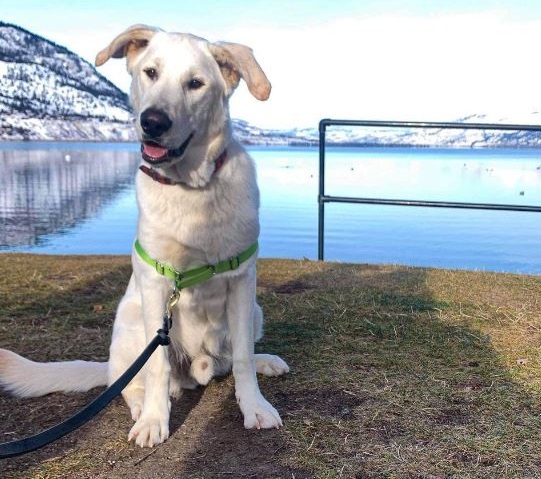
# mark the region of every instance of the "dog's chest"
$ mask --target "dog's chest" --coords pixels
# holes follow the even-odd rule
[[[225,308],[227,291],[225,282],[218,278],[214,279],[202,286],[188,289],[181,292],[180,300],[174,311],[174,323],[171,333],[173,342],[191,357],[197,356],[203,346],[209,352],[217,356],[228,333]]]
[[[239,243],[244,247],[256,240],[259,232],[258,211],[259,198],[255,179],[243,188],[218,182],[203,189],[197,190],[175,186],[155,184],[150,179],[140,178],[137,185],[138,193],[139,216],[138,237],[153,237],[158,241],[168,245],[167,249],[176,250],[173,256],[182,256],[191,251],[202,253],[203,257],[192,258],[196,261],[202,260],[208,261],[238,254]]]

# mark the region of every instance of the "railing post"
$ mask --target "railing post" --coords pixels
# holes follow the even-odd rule
[[[318,261],[324,261],[324,211],[325,179],[325,135],[327,122],[328,120],[324,119],[319,122],[319,181],[318,204],[319,204],[318,211]]]

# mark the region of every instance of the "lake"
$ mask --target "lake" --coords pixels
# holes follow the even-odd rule
[[[129,254],[134,237],[136,214],[133,179],[140,161],[139,144],[26,142],[22,143],[0,143],[0,162],[3,173],[0,178],[0,251],[58,254]],[[541,274],[541,213],[532,213],[368,205],[326,204],[325,259],[347,262],[396,264]],[[489,149],[358,148],[334,147],[327,150],[326,193],[330,195],[429,200],[541,205],[541,149]],[[317,224],[318,154],[316,148],[250,147],[250,151],[256,162],[261,193],[261,218],[260,257],[315,258],[317,254]]]

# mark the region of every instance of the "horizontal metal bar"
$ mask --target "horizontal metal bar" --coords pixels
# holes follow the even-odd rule
[[[432,122],[396,121],[382,121],[356,120],[322,119],[319,124],[319,132],[325,131],[326,127],[331,126],[348,126],[371,127],[398,128],[420,128],[443,129],[458,129],[467,130],[471,129],[484,130],[530,131],[541,131],[541,125],[498,124],[488,123]]]
[[[484,203],[458,202],[436,201],[417,200],[395,199],[368,198],[356,197],[347,197],[324,195],[320,195],[318,199],[319,203],[329,203],[333,202],[340,203],[363,204],[402,206],[431,207],[467,209],[492,210],[511,211],[534,212],[541,212],[541,206],[529,205],[496,204]]]
[[[417,128],[432,129],[479,130],[518,131],[541,131],[541,125],[500,124],[486,123],[438,122],[392,121],[349,120],[331,119],[322,119],[319,124],[319,162],[320,168],[319,195],[318,260],[324,260],[324,204],[333,202],[342,203],[430,207],[488,210],[528,212],[541,212],[541,206],[459,202],[392,199],[349,197],[332,196],[326,195],[324,191],[325,183],[325,134],[327,126],[346,126],[413,129]]]

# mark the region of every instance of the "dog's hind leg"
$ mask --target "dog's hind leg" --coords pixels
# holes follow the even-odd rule
[[[262,374],[266,376],[278,376],[289,372],[289,367],[287,363],[278,356],[269,354],[255,354],[255,361],[256,369],[257,373]]]
[[[219,358],[213,357],[207,354],[202,354],[193,359],[190,369],[191,377],[200,385],[206,386],[212,378],[224,375],[230,372],[231,368],[231,357],[221,357]]]
[[[206,354],[201,354],[201,355],[193,359],[190,368],[190,373],[192,377],[196,380],[198,384],[203,385],[207,385],[212,378],[215,374],[215,368],[214,359],[210,356]]]
[[[289,372],[289,368],[285,361],[284,361],[278,356],[267,354],[255,354],[255,358],[256,372],[268,376],[278,376]],[[260,306],[256,303],[254,306],[254,338],[256,342],[263,336],[263,314]]]

